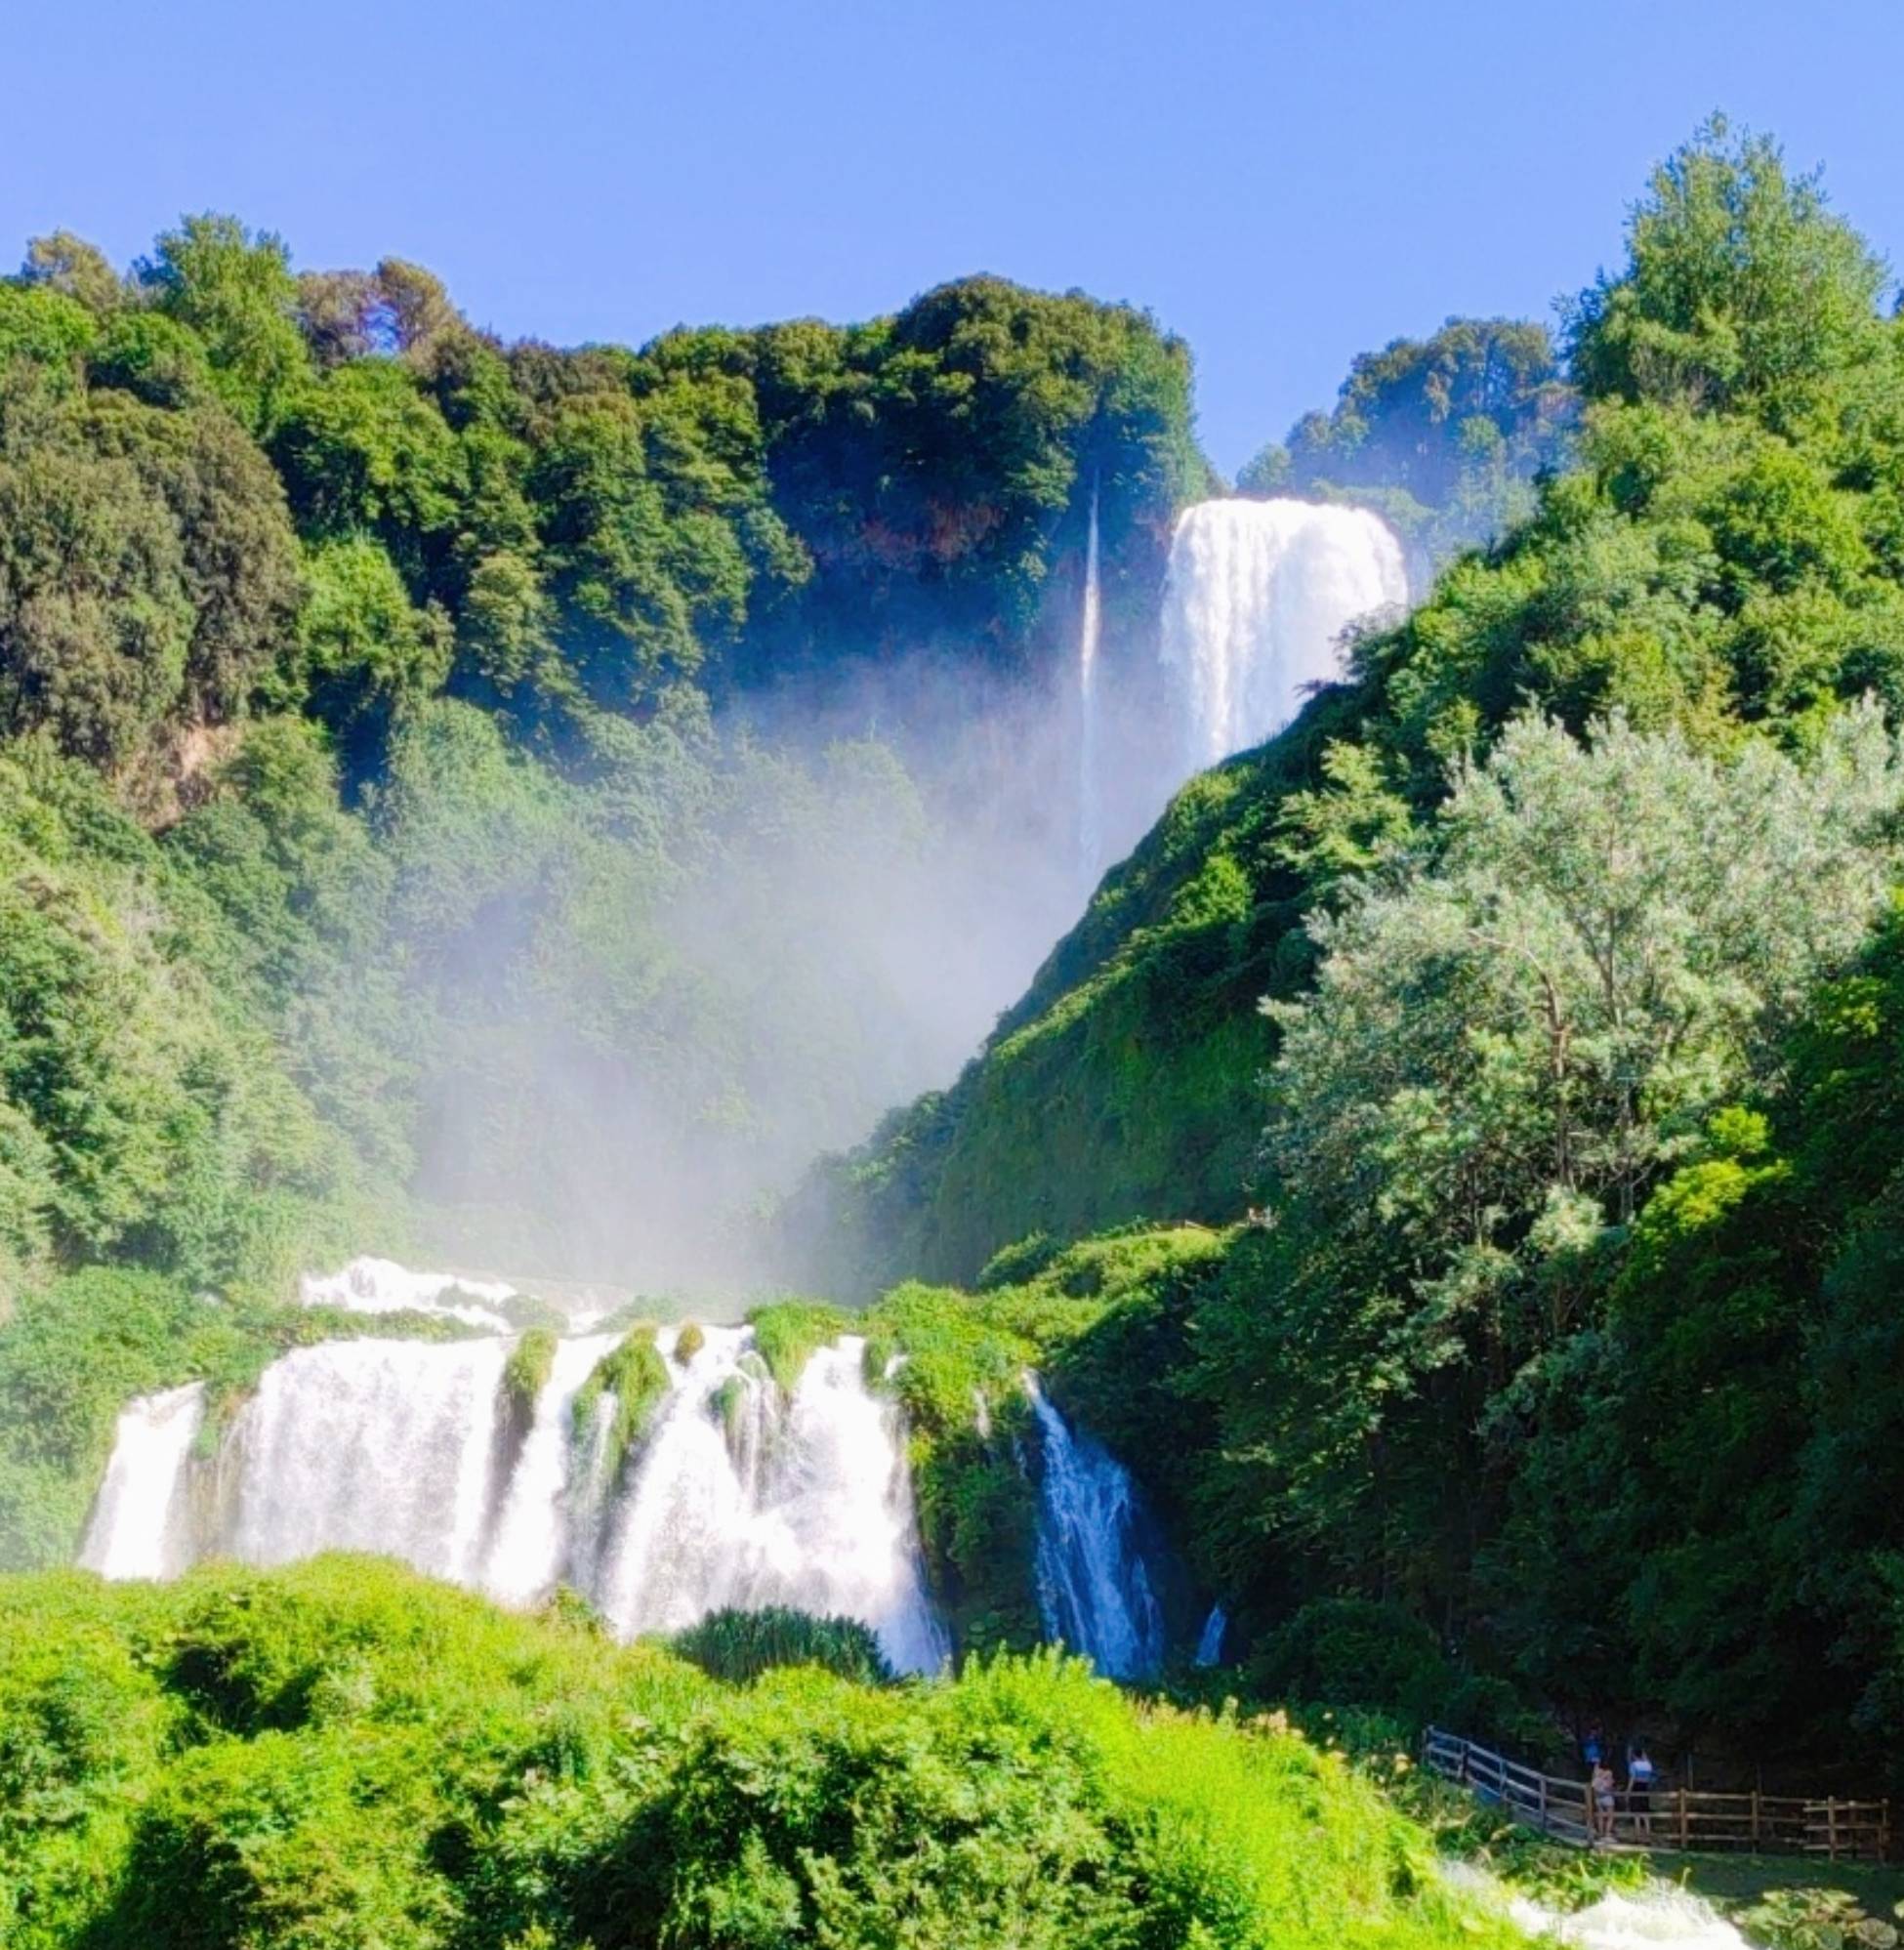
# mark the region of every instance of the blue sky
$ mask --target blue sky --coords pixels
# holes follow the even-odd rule
[[[1459,311],[1547,315],[1553,298],[1618,256],[1621,217],[1653,163],[1715,106],[1781,136],[1795,163],[1824,162],[1834,199],[1883,250],[1904,257],[1904,131],[1895,112],[1904,15],[1896,0],[1576,5],[1181,0],[1090,6],[1059,0],[614,3],[610,0],[387,0],[293,9],[251,0],[7,0],[0,39],[0,264],[33,233],[64,224],[125,261],[184,209],[227,209],[284,233],[303,269],[364,263],[391,252],[431,265],[473,318],[510,335],[640,341],[674,323],[878,313],[940,279],[977,270],[1143,304],[1195,347],[1205,444],[1231,471],[1308,405],[1328,402],[1353,353]]]

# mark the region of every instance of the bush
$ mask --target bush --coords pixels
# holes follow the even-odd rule
[[[335,1556],[273,1573],[206,1565],[173,1586],[108,1586],[72,1572],[0,1582],[0,1932],[12,1950],[134,1943],[159,1950],[269,1944],[294,1950],[575,1944],[802,1950],[901,1942],[920,1950],[1010,1943],[1031,1950],[1296,1950],[1329,1934],[1360,1950],[1508,1949],[1507,1927],[1467,1912],[1428,1870],[1426,1841],[1337,1757],[1320,1755],[1283,1724],[1138,1709],[1082,1664],[1051,1653],[971,1662],[961,1676],[900,1686],[855,1684],[807,1663],[730,1689],[655,1647],[620,1647],[571,1618],[516,1615],[379,1560]],[[709,1621],[706,1640],[776,1654],[799,1640],[830,1657],[864,1630],[787,1615]]]
[[[838,1308],[822,1303],[788,1301],[758,1307],[749,1316],[757,1350],[775,1384],[786,1394],[791,1394],[812,1354],[850,1329],[851,1319]]]
[[[872,1630],[858,1620],[840,1616],[822,1617],[788,1607],[773,1606],[751,1610],[723,1609],[670,1639],[670,1649],[716,1678],[742,1683],[781,1666],[814,1665],[848,1680],[866,1684],[889,1683],[893,1676]]]
[[[1309,1602],[1272,1634],[1246,1670],[1250,1688],[1259,1695],[1329,1706],[1384,1710],[1425,1724],[1438,1715],[1455,1690],[1458,1676],[1427,1625],[1400,1607],[1356,1597],[1336,1597]]]

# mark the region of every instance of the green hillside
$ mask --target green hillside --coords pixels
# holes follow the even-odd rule
[[[1904,338],[1876,258],[1770,145],[1713,126],[1662,167],[1630,223],[1628,263],[1582,293],[1567,316],[1568,362],[1583,401],[1569,469],[1541,482],[1537,511],[1491,549],[1455,560],[1408,622],[1356,643],[1349,674],[1273,743],[1190,783],[952,1089],[915,1104],[811,1183],[796,1218],[840,1280],[869,1291],[912,1270],[962,1282],[1007,1278],[1086,1233],[1189,1218],[1227,1228],[1221,1245],[1093,1324],[1081,1346],[1143,1330],[1096,1370],[1094,1412],[1174,1513],[1207,1588],[1226,1597],[1263,1684],[1487,1719],[1494,1684],[1567,1714],[1647,1719],[1727,1761],[1890,1771],[1899,1718],[1893,1264],[1898,1191],[1898,718],[1904,695]]]

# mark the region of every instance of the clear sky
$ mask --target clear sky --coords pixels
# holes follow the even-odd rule
[[[1227,470],[1338,387],[1351,354],[1461,312],[1538,314],[1618,254],[1621,219],[1650,166],[1714,107],[1782,136],[1794,163],[1824,162],[1834,199],[1882,249],[1904,257],[1904,6],[1897,0],[1599,0],[1599,4],[1246,0],[341,0],[300,8],[260,0],[0,0],[0,265],[31,234],[64,225],[127,261],[184,210],[224,209],[285,234],[301,269],[367,264],[390,252],[430,265],[473,319],[509,335],[639,342],[675,323],[872,315],[945,278],[976,270],[1142,304],[1194,346],[1205,444]]]

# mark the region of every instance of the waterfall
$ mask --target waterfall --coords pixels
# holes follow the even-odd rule
[[[479,1568],[476,1557],[487,1514],[502,1373],[509,1344],[498,1337],[440,1344],[394,1340],[340,1341],[294,1350],[269,1367],[229,1431],[224,1459],[238,1480],[231,1554],[257,1564],[282,1563],[330,1548],[393,1554],[435,1575],[474,1584]]]
[[[598,1362],[615,1348],[617,1337],[597,1335],[559,1341],[548,1379],[537,1398],[532,1422],[503,1495],[494,1536],[484,1559],[481,1580],[484,1589],[504,1603],[524,1604],[546,1594],[569,1567],[577,1516],[587,1523],[593,1495],[572,1496],[569,1478],[574,1466],[573,1399]],[[604,1448],[609,1408],[595,1432],[600,1436],[586,1461],[592,1488]]]
[[[850,1336],[813,1354],[784,1405],[753,1352],[748,1331],[711,1329],[662,1411],[642,1467],[622,1506],[602,1580],[602,1609],[624,1634],[676,1631],[724,1606],[790,1605],[817,1613],[853,1615],[874,1626],[888,1658],[900,1670],[932,1670],[949,1649],[926,1598],[899,1427],[892,1407],[868,1392],[861,1373],[864,1342]]]
[[[1228,1626],[1227,1614],[1223,1605],[1219,1602],[1212,1606],[1200,1634],[1194,1656],[1194,1663],[1201,1668],[1213,1668],[1221,1663],[1223,1645]]]
[[[1038,1493],[1035,1573],[1042,1622],[1047,1636],[1090,1656],[1101,1672],[1118,1679],[1149,1678],[1162,1667],[1166,1634],[1163,1606],[1142,1548],[1136,1487],[1128,1472],[1090,1435],[1073,1431],[1029,1375],[1025,1384],[1040,1431],[1042,1452]]]
[[[1655,1879],[1634,1888],[1610,1889],[1583,1908],[1564,1912],[1515,1892],[1473,1863],[1443,1859],[1437,1866],[1443,1881],[1485,1911],[1508,1920],[1533,1940],[1574,1946],[1579,1950],[1750,1950],[1746,1937],[1700,1897]]]
[[[203,1420],[206,1395],[198,1383],[132,1401],[117,1419],[113,1450],[78,1561],[109,1578],[148,1578],[177,1574],[190,1559],[189,1504],[186,1464]]]
[[[1089,511],[1085,577],[1080,625],[1078,662],[1079,730],[1078,791],[1080,865],[1087,879],[1096,874],[1102,850],[1098,774],[1097,670],[1101,625],[1101,603],[1099,562],[1099,489],[1094,477]]]
[[[616,1335],[561,1339],[524,1431],[508,1421],[501,1384],[513,1339],[495,1334],[444,1343],[386,1338],[329,1342],[292,1351],[270,1365],[226,1431],[216,1458],[192,1460],[206,1400],[197,1385],[132,1402],[124,1412],[80,1561],[113,1578],[173,1575],[209,1555],[275,1565],[332,1548],[382,1553],[516,1604],[534,1603],[563,1578],[584,1591],[623,1636],[679,1630],[722,1605],[784,1604],[866,1621],[897,1669],[935,1670],[950,1649],[926,1594],[898,1408],[864,1384],[864,1341],[848,1336],[810,1357],[789,1398],[769,1379],[747,1328],[710,1328],[690,1360],[676,1360],[672,1331],[657,1336],[672,1381],[646,1439],[615,1480],[605,1465],[613,1400],[604,1398],[595,1427],[576,1435],[572,1404]]]
[[[1191,506],[1180,518],[1173,537],[1164,597],[1161,658],[1174,695],[1184,768],[1196,771],[1270,737],[1298,713],[1306,686],[1340,675],[1338,641],[1345,627],[1363,616],[1408,601],[1401,548],[1387,527],[1368,511],[1284,499],[1218,499]]]
[[[457,1319],[470,1326],[501,1332],[509,1331],[510,1321],[497,1308],[516,1295],[506,1283],[442,1272],[414,1271],[389,1260],[366,1256],[352,1261],[337,1274],[304,1276],[299,1294],[304,1305],[370,1314],[409,1311]]]

